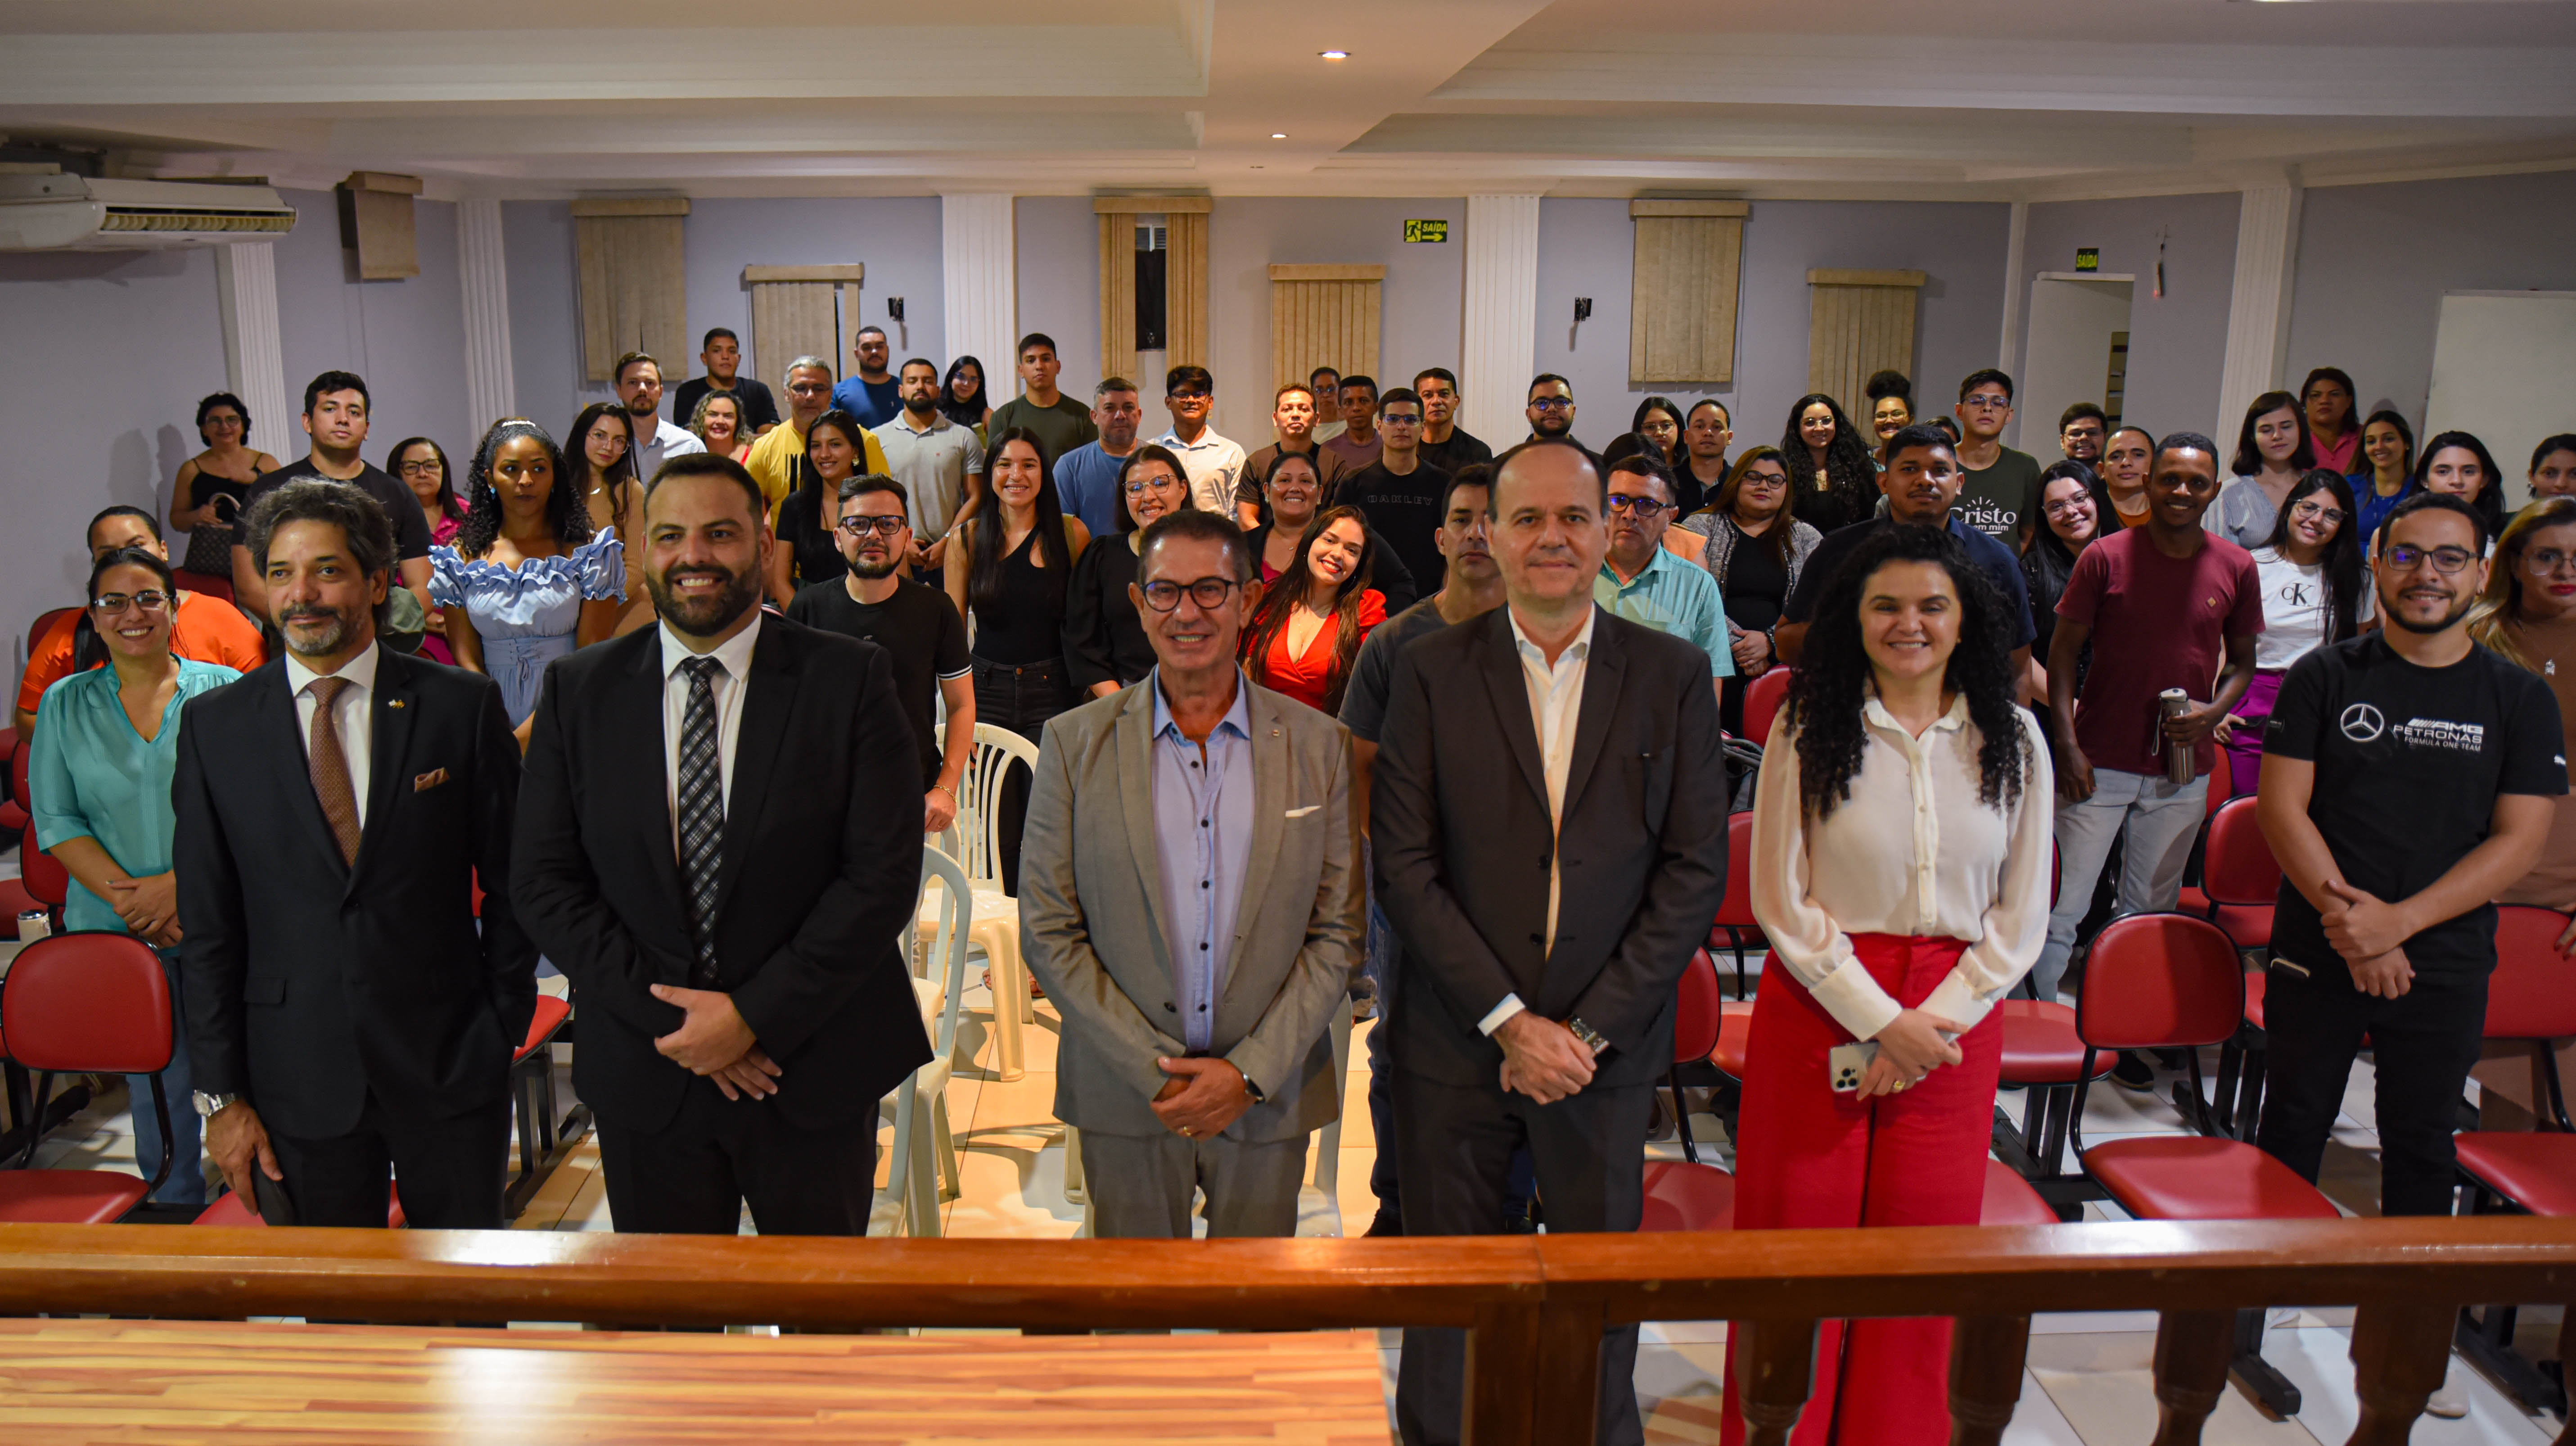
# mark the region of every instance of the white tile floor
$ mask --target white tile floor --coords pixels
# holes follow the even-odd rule
[[[949,1108],[962,1151],[962,1193],[943,1204],[943,1229],[956,1236],[1073,1237],[1082,1226],[1082,1209],[1063,1200],[1063,1132],[1050,1113],[1058,1019],[1043,1002],[1027,1038],[1027,1074],[1011,1083],[994,1078],[989,996],[975,986],[960,1035],[960,1066],[949,1088]],[[2155,1414],[2150,1368],[2155,1320],[2146,1312],[2043,1316],[2035,1322],[2021,1405],[2005,1441],[2016,1446],[2112,1446],[2136,1441]],[[2203,1438],[2213,1446],[2311,1446],[2345,1440],[2358,1416],[2348,1352],[2351,1312],[2338,1310],[2275,1312],[2265,1356],[2302,1389],[2306,1404],[2296,1421],[2273,1421],[2241,1391],[2230,1390]],[[1651,1443],[1716,1442],[1725,1332],[1722,1323],[1674,1322],[1646,1326],[1635,1377]],[[1375,1211],[1367,1180],[1375,1147],[1365,1103],[1365,1024],[1354,1040],[1337,1190],[1305,1189],[1299,1234],[1313,1237],[1362,1232]],[[2367,1062],[2356,1068],[2324,1180],[2325,1189],[2350,1213],[2371,1214],[2377,1174],[2371,1072]],[[2454,1361],[2454,1380],[2467,1383],[2472,1409],[2464,1421],[2423,1421],[2412,1438],[2419,1443],[2548,1443],[2557,1422],[2528,1415],[2467,1366]],[[604,1230],[612,1228],[594,1148],[584,1146],[550,1181],[515,1225],[520,1229]],[[39,1164],[131,1166],[134,1139],[122,1092],[112,1092],[42,1147]],[[2183,1130],[2163,1077],[2153,1097],[2106,1087],[2093,1091],[2084,1120],[2086,1141]],[[2554,1345],[2556,1311],[2524,1312],[2524,1347],[2544,1354]],[[1718,1120],[1694,1116],[1695,1137],[1729,1156]],[[1397,1332],[1381,1334],[1389,1393],[1397,1357]],[[1681,1158],[1677,1140],[1649,1145],[1650,1156]],[[2088,1218],[2123,1219],[2114,1206],[2088,1205]],[[891,1207],[879,1210],[880,1231],[893,1228]],[[558,1067],[569,1100],[569,1069]]]

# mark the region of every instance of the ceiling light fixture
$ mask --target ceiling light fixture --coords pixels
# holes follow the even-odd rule
[[[1320,57],[1329,61],[1341,61],[1349,58],[1351,52],[1335,49],[1330,49],[1319,52]]]
[[[1272,139],[1284,139],[1288,138],[1287,133],[1281,132],[1275,132],[1270,134]]]

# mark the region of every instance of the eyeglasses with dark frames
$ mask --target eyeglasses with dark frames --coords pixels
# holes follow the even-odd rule
[[[838,520],[838,528],[842,533],[855,538],[864,536],[872,531],[881,536],[892,538],[908,525],[908,519],[902,515],[881,515],[877,516],[847,516]]]
[[[1140,589],[1148,605],[1159,613],[1175,612],[1184,593],[1202,609],[1212,609],[1222,605],[1226,598],[1241,585],[1237,580],[1217,577],[1204,577],[1185,585],[1165,580],[1159,580],[1146,584]]]

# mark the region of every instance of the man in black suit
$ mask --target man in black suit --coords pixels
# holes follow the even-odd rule
[[[921,867],[920,763],[885,649],[762,614],[758,604],[771,538],[757,482],[733,460],[704,454],[670,459],[647,485],[639,560],[660,624],[552,662],[534,720],[518,822],[515,883],[530,933],[572,980],[582,1019],[574,1082],[597,1116],[611,1215],[620,1231],[732,1234],[746,1200],[761,1234],[864,1235],[871,1204],[878,1100],[931,1054],[899,940],[910,936]]]
[[[1642,1214],[1642,1154],[1654,1086],[1670,1065],[1676,983],[1723,898],[1727,837],[1719,727],[1705,653],[1690,643],[1619,619],[1591,602],[1607,546],[1603,477],[1583,450],[1560,438],[1516,446],[1499,461],[1488,504],[1492,554],[1505,579],[1506,607],[1416,641],[1399,656],[1371,786],[1377,892],[1405,951],[1402,999],[1388,1021],[1397,1072],[1395,1117],[1407,1236],[1502,1233],[1507,1173],[1516,1148],[1530,1150],[1549,1231],[1634,1231]],[[1407,1329],[1399,1382],[1397,1420],[1406,1443],[1456,1443],[1460,1433],[1464,1335],[1456,1330]],[[1598,1440],[1610,1446],[1642,1440],[1632,1383],[1637,1334],[1635,1326],[1604,1332]]]
[[[384,1226],[390,1172],[398,1174],[409,1223],[426,1228],[500,1228],[509,1127],[508,1067],[533,1015],[535,953],[514,912],[506,878],[520,758],[492,681],[381,648],[376,639],[396,564],[392,525],[375,499],[346,483],[302,479],[279,485],[250,510],[246,542],[286,651],[243,679],[190,700],[182,714],[174,788],[175,854],[192,1069],[209,1149],[235,1190],[255,1191],[255,1173],[281,1185],[298,1225]],[[486,890],[478,932],[472,889],[478,877]]]

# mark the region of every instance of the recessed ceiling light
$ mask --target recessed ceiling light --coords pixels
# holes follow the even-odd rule
[[[1319,52],[1320,57],[1329,61],[1339,61],[1349,58],[1350,53],[1344,50],[1333,49]]]
[[[1275,132],[1270,134],[1272,139],[1285,139],[1289,137],[1286,132]]]

